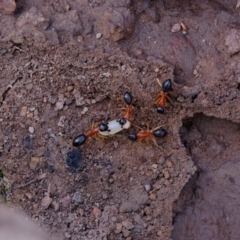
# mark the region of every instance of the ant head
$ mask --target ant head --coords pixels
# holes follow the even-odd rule
[[[164,108],[162,107],[157,107],[157,112],[161,114],[164,114]]]
[[[125,125],[127,121],[125,118],[120,118],[118,121],[121,126]]]
[[[108,125],[104,123],[101,123],[99,126],[99,131],[104,132],[109,130]]]
[[[77,147],[82,145],[86,142],[87,138],[88,137],[84,134],[82,134],[78,135],[78,136],[74,138],[73,142],[73,146]]]
[[[171,79],[167,79],[167,80],[163,82],[162,89],[163,92],[166,93],[172,90],[172,84]]]
[[[167,135],[167,131],[165,129],[161,128],[160,128],[158,129],[157,129],[153,131],[153,135],[158,138],[162,138],[166,136]]]
[[[130,140],[135,141],[138,139],[137,134],[133,133],[134,134],[129,134],[128,137]]]
[[[132,97],[131,93],[127,92],[125,92],[124,96],[124,100],[127,105],[131,105],[132,103]]]

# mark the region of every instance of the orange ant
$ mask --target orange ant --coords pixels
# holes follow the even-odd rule
[[[144,130],[140,128],[142,130],[140,131],[136,134],[136,133],[130,134],[129,133],[128,138],[133,141],[141,140],[139,141],[143,140],[142,139],[151,137],[154,143],[158,146],[158,145],[154,137],[159,138],[163,138],[167,135],[167,131],[163,128],[162,127],[158,127],[152,130],[150,130],[144,131]]]
[[[82,145],[86,142],[89,137],[92,137],[98,134],[101,136],[108,136],[113,135],[123,130],[123,129],[127,129],[130,128],[131,124],[129,120],[131,116],[132,106],[132,95],[128,92],[127,91],[124,95],[124,100],[127,105],[126,111],[123,117],[119,119],[110,121],[111,122],[106,123],[102,123],[87,133],[85,134],[81,134],[74,138],[73,142],[73,146],[77,147]]]
[[[164,107],[165,107],[167,103],[167,100],[171,99],[169,97],[170,92],[173,90],[172,87],[172,83],[170,79],[169,79],[165,81],[164,81],[162,86],[161,84],[158,80],[158,82],[161,88],[161,91],[159,95],[158,96],[160,97],[158,97],[156,102],[157,106],[157,112],[161,114],[164,114]]]

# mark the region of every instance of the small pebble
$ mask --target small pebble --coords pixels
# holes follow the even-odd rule
[[[175,23],[177,24],[174,24],[171,30],[172,33],[175,33],[181,31],[181,24],[179,23]]]
[[[42,199],[41,204],[42,208],[45,210],[49,207],[52,202],[52,197],[51,199],[48,195],[46,196]]]
[[[80,167],[82,159],[82,157],[80,149],[76,148],[73,148],[72,150],[67,153],[67,156],[66,161],[67,165],[71,168],[75,168],[76,169]]]
[[[129,230],[133,229],[134,227],[134,226],[130,221],[126,220],[124,221],[122,221],[122,223],[123,227],[124,227]]]
[[[65,232],[65,234],[64,234],[67,239],[70,239],[72,237],[70,233],[69,232]]]
[[[116,226],[116,228],[114,232],[117,234],[119,234],[122,230],[122,224],[121,223],[117,223]]]
[[[91,213],[91,215],[95,217],[96,218],[100,218],[102,213],[100,209],[98,207],[94,207]]]
[[[88,110],[88,108],[86,107],[84,107],[81,113],[82,114],[84,115]]]
[[[97,39],[99,39],[103,36],[102,35],[101,33],[97,33],[96,36]]]
[[[32,135],[34,133],[34,129],[31,125],[29,128],[29,131]]]
[[[79,203],[83,203],[84,201],[82,197],[80,192],[75,192],[72,199],[74,201],[72,202]]]
[[[123,235],[125,238],[129,237],[130,233],[130,231],[126,229],[123,229],[122,231]]]
[[[149,197],[149,198],[151,201],[155,201],[157,198],[156,194],[155,193],[151,193]]]
[[[148,192],[152,189],[151,185],[147,184],[144,186],[146,191]]]
[[[60,202],[61,202],[61,203],[64,208],[68,208],[69,207],[71,203],[71,199],[69,195],[65,196],[67,197],[62,198]]]
[[[21,108],[20,115],[21,117],[25,117],[27,115],[28,107],[25,106]]]

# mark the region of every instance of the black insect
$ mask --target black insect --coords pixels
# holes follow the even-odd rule
[[[86,141],[88,137],[84,134],[82,134],[78,135],[78,136],[74,138],[73,142],[73,146],[77,147],[83,145]]]

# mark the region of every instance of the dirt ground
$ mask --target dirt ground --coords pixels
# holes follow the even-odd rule
[[[35,222],[56,239],[82,240],[87,239],[125,239],[129,240],[154,239],[238,239],[240,221],[238,216],[239,178],[240,96],[240,35],[239,8],[236,0],[190,1],[106,0],[17,0],[15,13],[8,14],[0,4],[0,107],[0,194],[0,201],[21,209]],[[134,101],[133,124],[130,129],[103,140],[93,139],[76,150],[72,145],[72,141],[78,134],[91,129],[92,124],[120,117],[125,106],[122,100],[125,91],[131,91]],[[148,125],[152,128],[163,125],[169,134],[158,142],[159,148],[152,141],[132,142],[126,138],[128,134],[138,131],[137,126],[144,128]],[[163,115],[157,113],[155,103],[160,88],[156,80],[162,82],[168,78],[172,79],[174,91]],[[77,160],[71,167],[66,164],[69,158]]]

